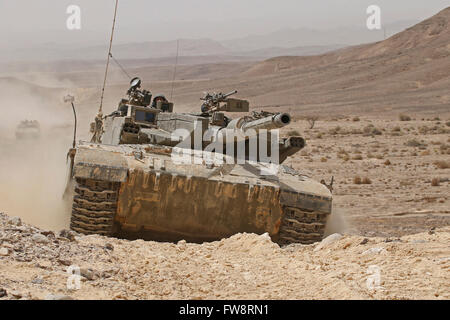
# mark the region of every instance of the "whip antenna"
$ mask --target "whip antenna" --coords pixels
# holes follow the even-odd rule
[[[173,76],[172,83],[171,93],[170,100],[172,101],[174,89],[174,85],[176,76],[178,60],[179,50],[179,40],[178,38],[177,43],[176,58],[175,63]]]
[[[111,52],[110,55],[110,56],[114,61],[120,68],[125,75],[131,80],[132,78],[125,69],[119,62],[112,54]]]
[[[103,85],[101,97],[101,100],[99,109],[99,113],[103,112],[102,111],[102,109],[104,94],[109,65],[111,54],[112,45],[114,32],[115,28],[116,19],[118,4],[118,2],[120,0],[116,0],[115,7],[113,23],[111,34],[111,38],[110,41],[106,67]]]

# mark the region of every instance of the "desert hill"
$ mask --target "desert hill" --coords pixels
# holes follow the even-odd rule
[[[350,61],[359,61],[372,58],[379,58],[386,55],[387,56],[398,58],[405,54],[417,56],[423,56],[428,61],[435,59],[444,58],[450,56],[450,49],[449,45],[450,41],[450,6],[436,15],[404,31],[393,36],[387,40],[370,44],[350,47],[321,55],[312,57],[278,57],[269,59],[256,65],[245,74],[256,76],[266,74],[271,69],[275,72],[283,71],[294,68],[306,66],[323,65],[333,64],[338,62],[342,63]]]
[[[389,113],[397,115],[401,112],[444,114],[450,113],[450,34],[449,29],[450,7],[436,15],[384,41],[351,47],[316,56],[283,56],[259,62],[248,60],[244,62],[233,61],[223,62],[205,57],[181,58],[174,85],[173,99],[178,111],[193,111],[199,109],[199,97],[206,91],[224,91],[239,90],[239,96],[250,100],[252,107],[270,110],[287,111],[299,115],[314,113],[326,116],[334,114]],[[99,102],[101,85],[104,72],[104,62],[97,61],[89,65],[89,71],[84,67],[68,68],[63,71],[51,70],[26,76],[32,83],[42,83],[42,76],[48,77],[53,87],[70,88],[77,97],[80,109],[92,110],[86,117],[91,118]],[[145,86],[153,92],[172,93],[173,58],[162,58],[158,61],[146,59],[122,60],[129,74],[142,77]],[[117,102],[127,89],[128,79],[113,62],[105,97],[107,111],[116,107]],[[76,63],[82,67],[82,61]],[[64,66],[72,65],[69,61]]]
[[[240,76],[259,83],[271,83],[273,100],[269,95],[258,96],[257,101],[264,100],[266,105],[309,105],[312,111],[316,106],[342,108],[357,106],[369,110],[389,110],[393,108],[412,108],[416,110],[433,106],[442,111],[449,110],[450,97],[447,92],[450,82],[450,36],[449,28],[450,7],[436,15],[382,42],[345,48],[331,53],[310,57],[280,57],[267,60],[254,65]]]

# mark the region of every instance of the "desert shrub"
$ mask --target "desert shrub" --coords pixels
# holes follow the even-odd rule
[[[363,178],[361,183],[364,184],[368,185],[373,183],[372,182],[368,177],[364,177],[366,178]]]
[[[401,187],[412,186],[413,184],[414,183],[410,180],[402,180],[401,182],[400,180],[400,185]]]
[[[354,176],[353,183],[359,185],[363,182],[362,181],[361,177],[357,176],[355,178]]]
[[[321,160],[321,162],[326,162],[329,160],[325,157],[322,157]]]
[[[436,186],[440,186],[440,179],[438,178],[433,178],[431,182],[431,186],[436,187]]]
[[[449,169],[450,167],[450,161],[438,161],[434,162],[434,164],[437,168],[442,169]]]
[[[447,121],[446,124],[446,126],[450,127],[450,121]]]
[[[403,114],[400,114],[399,116],[399,120],[402,121],[411,121],[411,117],[407,115]]]
[[[427,156],[431,154],[429,150],[426,150],[422,152],[421,155],[422,156]]]
[[[423,143],[422,143],[415,139],[414,139],[407,141],[405,144],[405,146],[412,147],[423,147],[427,145]]]
[[[359,154],[354,156],[351,158],[354,160],[363,160],[363,159],[362,155]]]
[[[318,116],[310,116],[306,117],[306,119],[308,122],[310,126],[310,129],[313,129],[317,120],[318,120]]]
[[[363,133],[361,129],[353,129],[349,132],[352,134],[362,134]]]
[[[377,128],[375,128],[373,129],[371,134],[376,135],[382,135],[382,131]]]
[[[401,130],[400,126],[395,126],[392,130],[392,132],[401,132]]]
[[[360,118],[359,117],[355,117],[351,120],[354,122],[359,122],[360,120]]]
[[[429,133],[431,129],[427,126],[422,126],[418,128],[418,132],[421,134],[427,134]]]
[[[450,146],[446,144],[442,144],[439,149],[440,149],[441,154],[445,155],[446,154],[450,154]]]
[[[383,163],[387,166],[391,165],[391,163],[389,159],[388,159]]]
[[[329,130],[329,132],[331,135],[335,135],[339,133],[341,131],[341,127],[339,126],[337,126]]]
[[[365,135],[382,135],[382,131],[377,128],[373,126],[375,125],[370,124],[364,128],[363,131]]]
[[[338,158],[342,158],[347,155],[348,155],[348,152],[347,151],[343,149],[339,149],[338,153],[337,151],[337,156]]]
[[[287,134],[290,136],[299,136],[302,135],[298,132],[300,131],[294,130],[290,130]]]

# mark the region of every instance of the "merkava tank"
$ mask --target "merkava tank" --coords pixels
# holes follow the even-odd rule
[[[255,112],[249,116],[249,101],[231,98],[231,94],[205,94],[200,114],[173,113],[173,104],[160,95],[155,97],[151,105],[151,93],[140,89],[140,79],[134,78],[127,99],[121,100],[116,111],[104,117],[100,113],[91,127],[93,135],[92,142],[81,141],[70,151],[74,194],[70,228],[79,233],[163,241],[185,240],[194,242],[213,241],[242,232],[261,234],[269,233],[273,240],[281,245],[293,243],[313,243],[322,239],[327,219],[331,212],[332,196],[328,187],[282,164],[286,159],[305,147],[305,139],[295,136],[274,139],[274,129],[288,126],[291,120],[290,114],[280,113]],[[246,116],[230,119],[227,113],[244,112]]]
[[[16,128],[15,135],[17,140],[34,140],[39,139],[41,135],[41,131],[39,122],[36,120],[25,120],[20,122]]]

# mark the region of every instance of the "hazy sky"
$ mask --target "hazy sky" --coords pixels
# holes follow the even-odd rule
[[[161,1],[143,0],[119,0],[119,8],[117,26],[116,43],[134,41],[169,40],[180,38],[202,38],[207,37],[219,40],[242,37],[251,34],[262,34],[285,28],[295,28],[304,27],[314,29],[327,29],[342,26],[359,26],[364,27],[367,16],[365,11],[370,4],[378,4],[382,10],[382,19],[385,24],[405,20],[423,20],[450,5],[448,0],[310,0],[165,0]],[[1,44],[26,46],[53,41],[60,43],[91,43],[107,41],[111,26],[115,0],[0,0],[0,30]],[[66,29],[67,7],[72,4],[81,6],[82,27],[81,31],[70,31]]]

